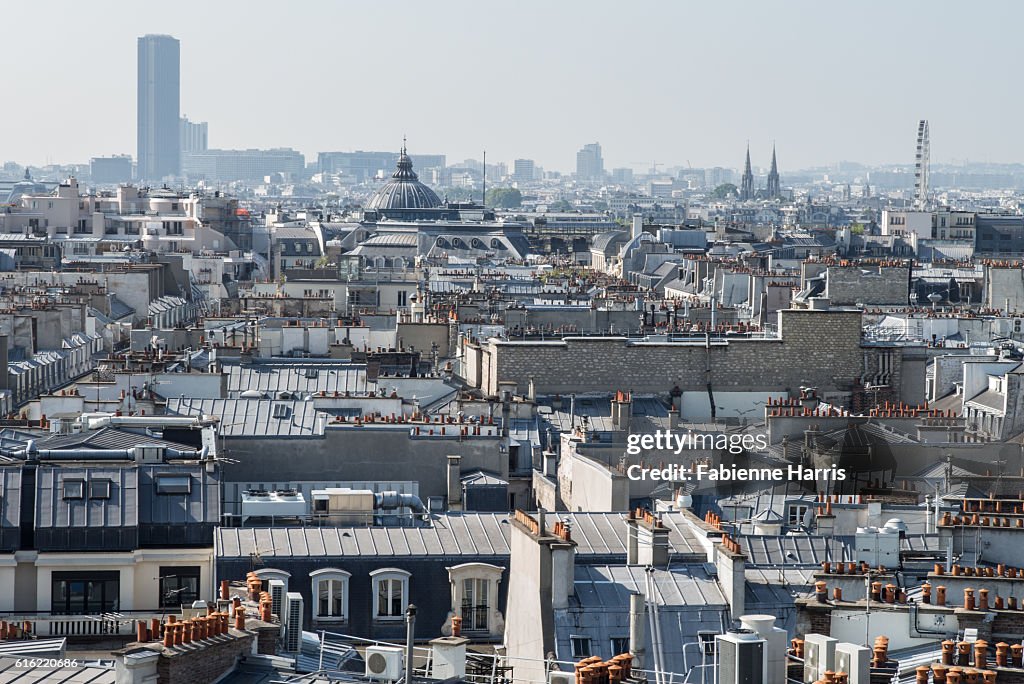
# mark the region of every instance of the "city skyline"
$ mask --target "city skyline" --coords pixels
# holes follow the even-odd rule
[[[202,5],[185,2],[173,16],[143,8],[85,32],[101,13],[75,5],[64,7],[65,21],[52,27],[51,38],[62,50],[40,50],[36,37],[14,33],[9,49],[30,59],[33,69],[12,70],[10,88],[33,93],[43,77],[49,86],[39,105],[9,111],[9,125],[23,134],[5,139],[4,159],[29,164],[85,162],[92,157],[136,152],[132,111],[136,110],[134,41],[149,33],[168,33],[181,41],[181,113],[211,125],[210,147],[231,149],[293,147],[312,159],[321,150],[397,150],[402,134],[408,135],[412,152],[445,153],[450,160],[487,157],[507,162],[524,157],[549,170],[572,171],[577,150],[590,141],[601,142],[607,168],[647,169],[651,164],[738,167],[749,139],[755,167],[767,168],[772,144],[778,145],[781,172],[849,160],[871,165],[912,163],[914,126],[921,117],[932,121],[935,161],[1024,162],[1024,143],[1006,136],[1018,96],[1004,88],[1021,51],[1009,32],[1024,11],[1013,3],[987,3],[1003,20],[946,3],[864,4],[857,15],[803,12],[815,5],[796,3],[782,16],[756,4],[744,4],[738,17],[720,8],[696,4],[629,8],[630,25],[644,28],[643,41],[621,30],[622,8],[603,3],[487,9],[485,31],[450,32],[450,15],[473,16],[474,5],[453,2],[431,7],[399,3],[400,10],[332,4],[266,21],[271,3]],[[878,51],[867,38],[880,31],[896,37],[910,31],[930,37],[926,44],[895,40]],[[13,7],[13,22],[38,23],[39,8]],[[319,26],[339,26],[337,37],[308,38],[312,20]],[[985,51],[950,50],[966,36],[985,41]],[[80,104],[71,125],[55,94]],[[724,84],[736,99],[709,101],[705,95]],[[951,97],[964,84],[983,96],[980,107],[968,97]],[[774,64],[773,75],[750,68],[751,64]],[[413,63],[427,68],[427,78],[409,68]],[[750,62],[755,54],[770,54],[770,61]],[[664,54],[680,55],[666,67]],[[205,21],[193,20],[200,6]]]

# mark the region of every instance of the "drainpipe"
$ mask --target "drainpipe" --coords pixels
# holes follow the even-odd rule
[[[406,611],[406,624],[407,628],[406,645],[405,680],[405,684],[411,684],[413,667],[414,651],[414,634],[416,607],[414,604],[409,604]]]

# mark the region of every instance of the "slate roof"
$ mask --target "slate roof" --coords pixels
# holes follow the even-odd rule
[[[645,567],[618,565],[614,566],[577,566],[575,572],[575,595],[568,609],[555,610],[556,658],[562,661],[572,661],[571,636],[590,637],[592,653],[606,658],[611,657],[611,639],[629,636],[629,594],[638,591],[645,594]],[[662,652],[664,669],[668,672],[685,673],[683,650],[685,644],[696,642],[698,631],[710,630],[721,634],[729,625],[729,607],[718,583],[702,565],[686,565],[667,570],[654,570],[653,576],[663,647]]]
[[[289,392],[307,395],[322,392],[343,392],[363,393],[374,390],[374,386],[367,384],[365,364],[356,364],[346,367],[340,365],[321,368],[297,367],[263,364],[251,366],[224,366],[228,374],[227,383],[227,391],[234,396],[244,391],[253,390],[268,394],[273,398],[279,392]]]
[[[290,400],[238,399],[186,399],[168,399],[166,410],[168,415],[196,416],[211,415],[219,418],[218,434],[228,437],[243,436],[253,437],[258,436],[274,437],[281,436],[312,436],[322,434],[323,430],[317,426],[316,411],[311,402]]]
[[[36,448],[49,450],[58,449],[86,448],[95,449],[125,449],[143,445],[148,446],[161,446],[172,449],[195,450],[195,446],[182,444],[138,433],[111,427],[105,427],[98,430],[84,431],[77,434],[56,435],[36,441]]]
[[[463,512],[434,516],[430,527],[245,527],[218,528],[215,535],[218,558],[248,558],[257,551],[262,558],[279,557],[398,556],[404,555],[479,556],[483,555],[510,556],[508,514]],[[547,513],[550,525],[557,521],[570,521],[573,540],[577,543],[577,556],[607,557],[611,561],[625,558],[626,522],[623,513]],[[662,519],[670,529],[669,542],[674,561],[704,561],[707,554],[679,513],[667,513]]]

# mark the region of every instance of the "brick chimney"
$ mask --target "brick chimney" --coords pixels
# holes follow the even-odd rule
[[[268,628],[276,634],[279,626],[253,619],[246,622],[245,630],[228,627],[228,613],[215,613],[182,621],[169,619],[164,625],[157,624],[154,630],[139,629],[140,637],[147,640],[134,643],[114,654],[120,656],[116,668],[118,682],[126,684],[190,684],[215,681],[232,671],[240,658],[253,652],[258,629]],[[164,632],[165,639],[161,642],[160,631]]]

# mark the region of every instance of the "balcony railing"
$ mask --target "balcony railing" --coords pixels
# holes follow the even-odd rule
[[[464,602],[461,607],[462,629],[469,631],[486,631],[488,628],[488,617],[489,607],[486,605],[471,605]]]
[[[152,618],[163,619],[169,614],[181,612],[179,610],[169,609],[165,612],[151,611],[135,611],[115,612],[92,615],[71,615],[46,612],[0,613],[0,619],[14,625],[22,630],[27,623],[29,635],[39,637],[70,637],[135,636],[138,622],[148,623]]]

